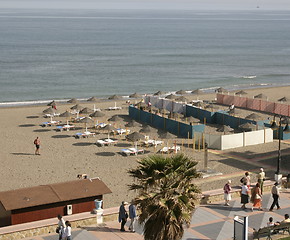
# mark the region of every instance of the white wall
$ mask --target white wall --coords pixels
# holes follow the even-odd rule
[[[212,149],[224,150],[233,148],[246,146],[259,144],[269,142],[273,142],[273,130],[268,128],[256,131],[241,133],[222,135],[204,134],[204,137],[207,144],[208,142],[208,147]],[[202,139],[202,133],[198,132],[194,132],[196,144],[198,143],[198,139]]]

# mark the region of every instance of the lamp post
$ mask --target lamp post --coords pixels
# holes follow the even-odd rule
[[[286,124],[287,123],[283,131],[283,132],[288,133],[290,132],[290,129],[288,125],[288,121],[287,117],[283,116],[284,115],[275,114],[273,119],[273,123],[271,125],[271,129],[273,130],[277,130],[278,132],[278,141],[279,139],[278,147],[278,151],[277,166],[277,170],[275,173],[275,181],[280,182],[282,178],[282,174],[280,174],[280,168],[282,156],[281,155],[281,141],[282,135],[281,137],[282,130],[281,132],[282,122],[284,120],[286,120]],[[278,117],[279,121],[279,125],[276,124],[275,117]]]

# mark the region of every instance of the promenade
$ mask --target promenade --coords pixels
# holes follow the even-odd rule
[[[233,239],[234,233],[234,223],[233,219],[235,215],[240,215],[249,216],[249,236],[251,236],[254,228],[257,229],[266,226],[269,217],[273,217],[274,221],[279,221],[283,220],[285,212],[286,213],[290,214],[290,190],[285,189],[281,196],[280,204],[282,208],[281,210],[274,210],[273,212],[269,212],[268,210],[272,202],[272,198],[269,193],[264,195],[262,204],[264,212],[255,210],[252,212],[250,208],[252,204],[248,204],[249,209],[243,210],[241,209],[240,198],[233,199],[228,207],[223,205],[223,202],[217,202],[210,204],[198,206],[193,215],[190,227],[184,232],[183,240],[199,240],[203,239],[206,240],[210,239],[214,240],[228,240]],[[136,233],[126,232],[119,232],[120,224],[116,221],[111,221],[97,226],[95,225],[73,230],[73,240],[143,240],[142,231],[142,226],[136,223]],[[27,238],[24,240],[55,240],[59,238],[55,233],[52,234]],[[285,235],[273,235],[273,239],[279,239],[284,236],[285,237],[289,236],[286,232]],[[129,223],[128,221],[125,228],[128,229]]]

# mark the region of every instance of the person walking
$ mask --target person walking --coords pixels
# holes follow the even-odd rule
[[[232,191],[231,186],[231,180],[228,180],[226,184],[224,186],[224,196],[225,204],[223,205],[228,206],[229,206],[229,202],[231,199],[231,189]]]
[[[40,155],[39,151],[40,147],[40,140],[38,136],[34,141],[35,147],[36,147],[35,154],[36,155]]]
[[[72,240],[71,231],[71,223],[68,221],[66,221],[65,224],[65,226],[62,237],[63,237],[64,240]]]
[[[58,228],[57,226],[59,236],[59,240],[63,240],[62,239],[64,232],[64,228],[66,227],[65,222],[62,216],[60,215],[57,216],[58,220]]]
[[[252,188],[251,195],[251,202],[253,203],[252,210],[252,212],[254,208],[258,208],[258,210],[263,210],[261,209],[262,195],[260,185],[258,182],[254,188]]]
[[[131,204],[129,206],[129,217],[131,221],[130,224],[129,229],[131,232],[135,232],[135,228],[134,226],[137,215],[136,212],[136,206],[134,205],[134,201],[132,200]]]
[[[260,168],[260,171],[257,176],[257,180],[260,185],[261,193],[262,195],[263,193],[263,186],[265,179],[265,173],[263,168]]]
[[[277,210],[281,209],[279,204],[280,192],[278,186],[278,182],[275,182],[274,185],[271,190],[272,195],[273,199],[273,202],[269,210],[269,211],[273,211],[273,209],[275,206],[275,205],[277,206]]]
[[[242,209],[246,209],[246,204],[249,203],[249,190],[245,181],[243,185],[242,184],[241,197],[241,202],[242,206],[241,207]]]
[[[121,205],[120,204],[119,213],[119,217],[118,219],[120,224],[121,222],[121,227],[120,231],[125,232],[125,228],[124,227],[127,221],[128,215],[127,210],[126,212],[125,206],[129,204],[128,203],[124,201],[123,201]]]

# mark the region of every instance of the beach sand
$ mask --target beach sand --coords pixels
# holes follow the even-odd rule
[[[104,204],[105,208],[119,205],[122,200],[129,201],[135,196],[136,192],[128,190],[128,185],[134,181],[127,173],[129,169],[137,166],[137,159],[152,154],[160,149],[146,148],[146,155],[124,157],[119,153],[121,149],[132,146],[132,143],[125,140],[124,136],[112,136],[118,140],[117,146],[99,147],[94,143],[99,139],[106,138],[107,134],[94,129],[88,129],[96,133],[95,137],[76,139],[73,136],[76,132],[84,132],[84,123],[78,123],[74,124],[80,129],[68,131],[57,132],[54,127],[40,127],[41,123],[50,120],[43,117],[42,111],[48,106],[33,106],[0,108],[0,125],[1,131],[0,144],[1,148],[0,155],[0,165],[1,169],[0,182],[0,189],[3,191],[51,183],[63,182],[76,179],[76,175],[86,173],[90,177],[100,177],[113,192],[104,196]],[[226,174],[245,171],[258,168],[256,166],[237,161],[231,161],[225,156],[209,152],[209,168]],[[290,86],[285,87],[245,90],[252,96],[263,93],[273,101],[285,96],[290,98]],[[107,115],[98,121],[105,121],[113,115],[122,115],[126,120],[116,123],[116,127],[123,127],[128,120],[128,104],[123,100],[118,100],[116,104],[123,110],[103,111]],[[245,151],[241,148],[225,152],[244,152],[263,153],[270,150],[275,151],[278,147],[278,142],[247,147]],[[177,139],[178,143],[184,143],[183,152],[194,160],[199,162],[196,168],[203,169],[204,152],[194,151],[186,146],[187,139]],[[101,101],[96,103],[82,102],[81,106],[93,108],[93,104],[102,110],[114,105],[114,101]],[[204,184],[201,179],[196,182],[205,190],[220,188],[225,180],[215,181],[214,178],[211,184]],[[37,135],[41,141],[40,156],[34,154],[35,149],[33,142]],[[64,112],[75,104],[58,104],[57,108],[60,113]],[[214,100],[215,94],[199,95],[199,99]],[[206,128],[208,132],[215,131],[215,126]],[[131,132],[138,131],[141,127],[130,128]],[[190,99],[196,99],[195,95],[185,95]],[[253,112],[242,110],[242,114],[246,115]],[[286,149],[290,145],[282,144],[282,149]],[[237,177],[233,183],[237,185],[240,177]],[[66,118],[55,118],[65,123]],[[136,100],[131,100],[132,104]]]

